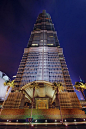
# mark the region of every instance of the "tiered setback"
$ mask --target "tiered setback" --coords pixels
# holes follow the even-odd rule
[[[22,100],[23,100],[23,94],[20,92],[13,92],[15,93],[10,93],[6,101],[5,100],[4,108],[20,108]]]
[[[77,96],[75,92],[60,92],[59,94],[60,104],[61,108],[64,108],[62,109],[67,108],[80,108],[78,109],[82,108]]]
[[[74,91],[69,73],[66,63],[65,58],[63,53],[63,49],[61,48],[58,40],[57,33],[55,30],[54,25],[52,22],[51,16],[45,11],[43,11],[43,12],[39,14],[39,17],[38,15],[35,25],[34,23],[34,28],[32,32],[28,43],[27,48],[24,49],[24,53],[20,64],[19,67],[15,80],[15,89],[21,89],[21,87],[31,82],[41,80],[52,82],[58,82],[62,83],[62,85],[66,88],[68,92],[74,92]]]
[[[35,47],[25,48],[24,51],[23,57],[19,66],[19,67],[15,80],[15,86],[17,90],[18,86],[20,90],[21,88],[21,87],[29,83],[38,80],[36,81],[41,80],[51,82],[59,82],[66,88],[68,92],[74,92],[74,91],[71,80],[69,74],[69,73],[65,60],[63,53],[63,49],[62,48],[54,47],[46,47],[48,46],[43,47],[39,46],[41,47]]]

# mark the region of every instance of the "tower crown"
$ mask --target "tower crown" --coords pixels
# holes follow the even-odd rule
[[[32,30],[42,30],[55,31],[54,24],[52,22],[51,17],[47,12],[46,14],[46,10],[43,10],[42,13],[39,14],[36,21],[35,26],[34,24],[34,29]]]
[[[46,10],[43,10],[42,13],[39,14],[37,18],[36,23],[34,25],[33,32],[32,30],[31,34],[27,47],[37,47],[41,46],[56,47],[56,46],[59,47],[60,46],[59,43],[57,36],[57,32],[55,31],[54,24],[53,25],[51,17],[47,12],[46,14]]]

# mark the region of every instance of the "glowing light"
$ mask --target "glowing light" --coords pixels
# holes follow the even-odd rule
[[[13,78],[17,77],[15,76],[17,75],[13,76]]]
[[[34,121],[37,122],[37,120]]]
[[[47,120],[44,121],[47,122]]]
[[[46,45],[51,45],[52,46],[54,44],[48,44]]]
[[[73,120],[76,122],[76,119]]]
[[[15,121],[18,122],[18,120]]]
[[[66,123],[66,118],[65,121]]]
[[[48,37],[52,37],[54,36],[50,36]]]
[[[38,44],[32,44],[32,46],[38,46]]]
[[[54,121],[57,122],[57,120]]]

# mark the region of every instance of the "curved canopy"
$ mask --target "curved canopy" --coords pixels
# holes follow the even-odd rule
[[[54,85],[50,82],[44,81],[35,81],[35,84],[37,84],[33,86],[33,84],[32,86],[33,82],[27,84],[20,89],[23,90],[28,94],[30,98],[33,98],[33,88],[34,86],[35,88],[35,92],[34,97],[48,97],[53,98],[53,96],[55,92],[55,90],[53,88]]]

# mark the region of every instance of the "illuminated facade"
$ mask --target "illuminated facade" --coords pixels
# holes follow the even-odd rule
[[[4,86],[4,83],[11,80],[10,79],[5,73],[4,73],[0,71],[0,101],[4,101],[5,96],[6,92],[8,86]],[[10,90],[11,92],[11,87]]]
[[[28,43],[27,48],[24,49],[24,53],[19,67],[15,81],[16,85],[16,87],[20,89],[23,86],[30,82],[41,80],[47,81],[50,82],[58,82],[62,83],[63,86],[66,87],[67,91],[71,92],[74,91],[71,81],[67,66],[65,60],[63,53],[63,49],[60,47],[59,42],[57,37],[57,33],[55,30],[54,25],[52,22],[50,15],[44,10],[43,11],[39,16],[38,16],[32,32]]]
[[[11,92],[8,97],[4,105],[4,108],[31,108],[32,102],[33,104],[34,109],[43,109],[58,108],[59,110],[59,101],[60,103],[60,107],[64,109],[65,108],[81,108],[81,106],[76,94],[74,91],[71,81],[69,73],[65,60],[63,53],[63,49],[60,47],[59,42],[57,37],[57,33],[54,28],[50,15],[44,10],[43,11],[38,17],[35,24],[28,43],[27,48],[24,49],[24,53],[21,61],[19,67],[15,80],[15,87],[14,91],[16,92]],[[57,87],[55,90],[53,82],[60,83],[64,86],[65,90],[62,92],[57,92]],[[34,81],[36,85],[35,84],[32,88],[33,83]],[[26,106],[26,103],[29,104],[29,106]],[[58,100],[58,96],[59,94],[59,98]],[[37,89],[36,87],[37,84]],[[34,89],[35,86],[35,91]],[[34,102],[33,100],[34,97]]]

